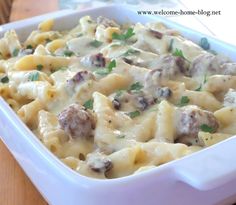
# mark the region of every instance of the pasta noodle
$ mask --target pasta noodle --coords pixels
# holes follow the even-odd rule
[[[224,56],[211,54],[206,47],[202,47],[185,38],[177,31],[170,29],[160,22],[128,24],[120,25],[113,20],[102,17],[98,17],[96,21],[89,16],[83,16],[75,27],[66,31],[55,31],[53,19],[40,23],[37,29],[30,34],[25,42],[20,42],[15,31],[8,31],[0,41],[0,94],[24,122],[47,148],[63,162],[73,170],[85,176],[103,179],[110,179],[139,173],[180,158],[234,136],[236,132],[236,65]]]

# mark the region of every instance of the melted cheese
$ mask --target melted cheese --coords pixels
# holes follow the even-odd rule
[[[80,19],[77,26],[68,31],[52,31],[53,25],[53,20],[49,20],[40,24],[38,30],[32,32],[24,43],[20,43],[15,31],[9,31],[0,41],[0,94],[6,100],[46,146],[53,153],[74,170],[84,175],[101,179],[121,177],[141,172],[187,155],[230,137],[236,133],[235,107],[223,107],[229,104],[223,102],[224,95],[231,88],[236,89],[235,76],[227,75],[221,75],[203,76],[193,78],[189,77],[188,72],[197,56],[208,53],[197,45],[181,36],[179,32],[170,29],[160,22],[130,25],[131,30],[127,30],[127,25],[119,26],[104,18],[99,25],[91,17],[85,16]],[[198,132],[196,137],[203,143],[198,146],[189,146],[179,143],[175,143],[176,138],[175,134],[177,121],[181,118],[176,110],[187,104],[193,104],[213,113],[220,126],[216,133]],[[74,102],[84,106],[89,101],[93,101],[93,108],[88,107],[94,119],[96,126],[90,137],[72,137],[67,131],[62,129],[59,122],[59,114]],[[33,51],[31,55],[17,55],[17,51],[27,47]],[[182,51],[183,56],[176,57],[172,54],[177,50]],[[181,106],[181,97],[185,97],[185,104]],[[73,122],[67,121],[67,125]],[[77,125],[82,129],[81,124]]]

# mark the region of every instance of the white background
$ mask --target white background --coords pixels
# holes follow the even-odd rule
[[[85,8],[92,7],[102,6],[115,3],[130,6],[138,10],[157,10],[161,9],[168,10],[176,10],[180,9],[185,10],[193,10],[202,9],[207,11],[212,10],[221,11],[221,15],[206,17],[208,16],[173,16],[167,17],[174,21],[201,32],[210,35],[214,36],[226,42],[236,45],[236,0],[99,0],[95,1],[87,0],[61,0],[61,8],[76,8],[80,10]]]

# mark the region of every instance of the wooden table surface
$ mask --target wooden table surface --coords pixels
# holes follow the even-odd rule
[[[47,205],[47,203],[33,185],[28,178],[24,173],[10,153],[0,139],[0,201],[0,205]],[[10,17],[10,21],[14,21],[54,11],[58,10],[58,0],[42,0],[38,1],[32,0],[14,0],[13,3]]]

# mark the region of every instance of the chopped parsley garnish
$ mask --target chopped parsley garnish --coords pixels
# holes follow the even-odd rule
[[[180,57],[184,59],[190,63],[191,62],[187,59],[186,58],[183,53],[181,49],[177,49],[177,47],[174,52],[172,54],[175,56]]]
[[[127,40],[134,35],[136,34],[134,33],[132,28],[127,28],[129,29],[125,32],[127,33],[122,34],[114,33],[112,34],[112,38],[113,40],[117,40],[126,41]]]
[[[180,57],[185,58],[181,49],[177,49],[176,47],[175,52],[173,52],[173,55],[176,56]]]
[[[84,103],[83,106],[87,109],[88,109],[92,110],[93,108],[93,101],[94,100],[90,99]]]
[[[73,52],[69,50],[66,50],[63,52],[64,56],[70,57],[75,54],[73,53],[75,52]]]
[[[207,75],[205,73],[204,77],[204,80],[203,81],[199,86],[196,90],[195,88],[195,91],[201,91],[202,90],[202,86],[207,82]]]
[[[28,45],[27,44],[26,49],[33,49],[32,45]]]
[[[100,47],[103,43],[103,42],[96,40],[92,40],[94,41],[90,42],[90,45],[96,48]]]
[[[9,81],[9,80],[8,76],[5,76],[1,78],[1,83],[8,83]]]
[[[30,81],[38,81],[39,79],[39,73],[37,72],[33,72],[29,74],[28,79]]]
[[[117,61],[113,60],[108,64],[107,68],[104,68],[96,70],[95,73],[99,75],[106,75],[112,72],[113,68],[116,67],[116,62]]]
[[[43,65],[41,64],[39,64],[36,66],[37,70],[41,71],[43,69]]]
[[[125,138],[125,135],[117,135],[116,137],[120,139]]]
[[[115,66],[116,68],[116,62],[117,61],[113,60],[108,64],[107,70],[108,69],[110,73],[112,71]]]
[[[108,75],[110,73],[107,68],[101,68],[103,69],[96,70],[95,73],[96,74],[104,76],[104,75]]]
[[[124,54],[123,52],[122,56],[126,56],[133,55],[140,54],[140,51],[130,48],[131,49],[128,49]]]
[[[143,85],[139,82],[135,82],[137,83],[132,84],[129,89],[129,91],[134,91],[132,90],[138,91],[142,89],[143,87]]]
[[[206,83],[208,79],[207,80],[207,75],[205,73],[204,78],[203,84],[204,83],[205,84]]]
[[[118,98],[123,94],[124,90],[119,90],[115,92],[117,93],[116,94],[114,98]]]
[[[213,133],[214,132],[214,128],[211,127],[206,124],[202,124],[200,127],[201,131],[206,132]]]
[[[182,96],[178,105],[182,107],[183,106],[187,105],[189,103],[190,99],[189,100],[188,96]]]
[[[20,49],[16,48],[13,50],[12,56],[13,54],[13,58],[14,57],[18,56],[19,50]]]
[[[93,23],[91,22],[93,21],[88,19],[87,22],[89,23]]]
[[[170,42],[170,44],[168,48],[168,52],[171,52],[173,48],[174,39],[171,39]]]
[[[205,50],[209,50],[210,49],[210,45],[207,38],[204,37],[200,39],[199,45]]]
[[[127,113],[127,114],[130,118],[134,118],[140,115],[141,113],[137,110],[132,112]]]
[[[198,88],[195,89],[195,91],[201,91],[202,89],[202,84],[200,84]]]

